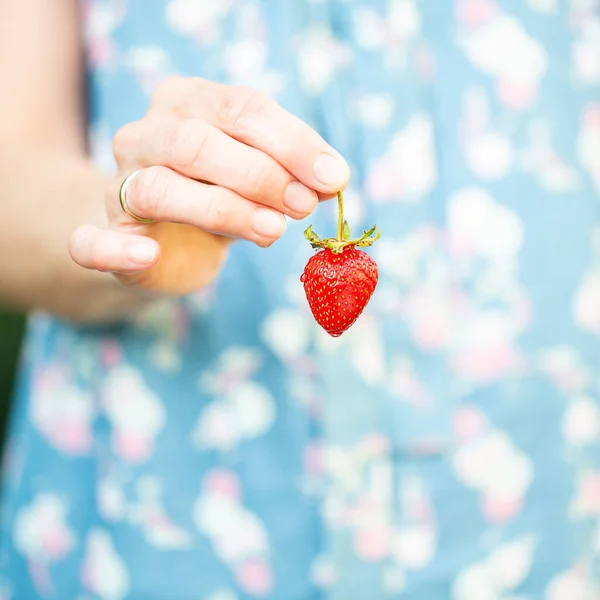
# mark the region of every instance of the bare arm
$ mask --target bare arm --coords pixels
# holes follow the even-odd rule
[[[164,81],[154,93],[150,111],[138,121],[126,125],[114,136],[113,149],[119,172],[115,177],[105,178],[90,163],[85,153],[80,30],[77,0],[0,0],[0,79],[6,92],[0,93],[0,252],[0,300],[22,308],[41,308],[65,317],[83,320],[106,320],[125,315],[157,294],[182,295],[200,289],[212,281],[223,265],[230,239],[239,238],[267,248],[285,232],[286,218],[303,219],[315,209],[319,198],[327,198],[347,185],[349,166],[314,130],[270,99],[250,89],[220,85],[201,79],[176,77]],[[137,173],[127,191],[127,203],[134,214],[153,221],[142,223],[121,211],[117,195],[121,183],[133,172]]]
[[[69,257],[67,246],[71,233],[82,223],[104,225],[107,221],[104,205],[106,178],[91,165],[86,156],[85,147],[81,53],[77,0],[0,0],[0,79],[3,83],[0,95],[0,251],[0,302],[21,309],[44,309],[64,317],[80,320],[103,320],[125,314],[140,303],[142,295],[121,285],[110,275],[80,268]]]

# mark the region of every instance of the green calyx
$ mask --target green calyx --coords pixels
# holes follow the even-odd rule
[[[330,238],[322,239],[312,231],[312,224],[305,230],[304,235],[314,249],[321,249],[328,248],[336,254],[340,254],[348,247],[369,247],[380,238],[380,232],[376,225],[369,230],[364,232],[360,238],[350,239],[350,229],[348,223],[344,220],[343,213],[343,197],[342,192],[338,192],[338,229],[336,238]]]

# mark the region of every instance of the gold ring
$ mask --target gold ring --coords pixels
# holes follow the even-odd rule
[[[141,223],[153,223],[156,221],[153,219],[141,217],[135,214],[129,207],[126,198],[126,192],[129,184],[137,174],[141,173],[141,169],[135,171],[128,175],[120,186],[119,195],[120,204],[122,209],[128,216],[137,221]]]

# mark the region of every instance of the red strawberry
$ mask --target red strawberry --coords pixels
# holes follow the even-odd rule
[[[340,336],[356,321],[371,298],[378,281],[378,269],[374,260],[357,247],[369,246],[379,238],[379,230],[375,227],[364,233],[362,237],[351,241],[348,225],[343,219],[343,197],[338,192],[339,217],[337,238],[333,238],[322,240],[315,235],[310,226],[304,233],[313,247],[321,249],[308,262],[301,277],[309,305],[318,324],[334,337]]]

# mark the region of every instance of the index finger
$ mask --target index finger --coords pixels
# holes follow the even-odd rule
[[[230,136],[269,155],[307,186],[325,195],[332,194],[346,187],[350,174],[349,166],[339,153],[328,144],[317,132],[304,122],[284,109],[275,101],[263,94],[249,88],[223,85],[200,79],[179,78],[164,85],[155,95],[155,106],[173,109],[181,118],[198,118],[206,120]]]

